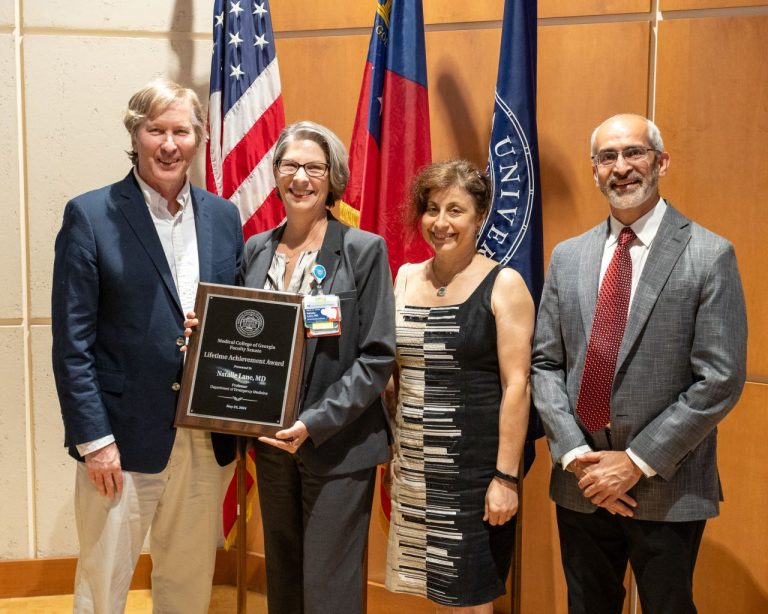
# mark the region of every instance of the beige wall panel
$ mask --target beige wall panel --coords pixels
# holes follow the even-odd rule
[[[72,556],[78,553],[73,501],[76,462],[68,454],[64,446],[64,431],[50,363],[51,341],[51,326],[31,326],[34,443],[33,448],[34,456],[36,513],[35,518],[38,535],[38,547],[37,556]]]
[[[723,8],[735,7],[760,6],[768,6],[768,1],[764,0],[659,0],[659,9],[663,11],[690,9]]]
[[[207,99],[209,74],[210,43],[154,39],[44,36],[32,35],[25,38],[28,189],[30,229],[30,280],[32,317],[50,317],[50,281],[52,270],[54,238],[60,226],[64,206],[70,197],[124,178],[130,167],[125,151],[130,148],[130,140],[122,124],[122,118],[130,95],[155,76],[167,76],[194,88],[203,100]],[[204,185],[204,155],[198,155],[192,178],[197,185]],[[50,57],[57,58],[56,71],[50,71]]]
[[[14,11],[15,0],[0,0],[0,26],[13,26],[15,23],[15,9]]]
[[[376,0],[270,0],[270,6],[273,17],[273,26],[277,32],[353,28],[371,28],[376,11]],[[455,23],[500,20],[503,12],[503,3],[498,0],[474,0],[470,3],[440,0],[423,0],[423,8],[425,23]]]
[[[23,23],[25,27],[128,31],[177,32],[188,32],[211,33],[213,0],[132,0],[128,2],[121,0],[104,0],[96,4],[89,0],[68,0],[64,2],[51,2],[47,0],[26,0],[22,3],[23,11]]]
[[[350,142],[367,52],[368,36],[352,36],[292,38],[278,39],[276,44],[280,68],[286,118],[287,123],[308,119],[324,124],[336,133],[348,148]]]
[[[3,153],[0,157],[0,185],[4,185],[3,194],[3,222],[0,226],[0,261],[4,264],[0,268],[0,288],[4,289],[0,295],[0,319],[21,317],[22,290],[21,285],[21,257],[19,195],[18,139],[15,64],[16,59],[15,40],[12,35],[2,34],[0,38],[0,74],[7,76],[0,82],[0,108],[4,110],[0,115],[0,140],[3,144]]]
[[[763,440],[768,429],[768,385],[751,383],[746,386],[740,403],[721,425],[719,435],[719,464],[725,499],[721,506],[721,516],[709,521],[702,542],[694,582],[695,599],[701,613],[754,614],[758,612],[768,612],[768,559],[765,555],[765,546],[768,542],[768,527],[765,521],[765,511],[768,506],[768,451]]]
[[[2,537],[0,541],[0,559],[28,558],[29,554],[27,490],[28,469],[26,462],[27,439],[26,434],[24,358],[24,332],[22,326],[0,326],[0,391],[2,391],[2,402],[0,406],[0,502],[0,526],[2,526]]]
[[[763,212],[768,197],[768,175],[764,158],[765,144],[768,140],[768,65],[765,61],[765,42],[768,38],[768,16],[664,21],[660,29],[656,118],[665,138],[665,144],[671,155],[671,167],[662,187],[663,193],[685,213],[698,222],[734,242],[745,287],[749,321],[748,373],[764,378],[768,375],[768,319],[764,317],[766,300],[764,235],[768,234],[768,219]]]
[[[538,83],[538,131],[542,182],[545,259],[547,263],[552,249],[557,242],[581,233],[607,216],[609,207],[592,180],[589,146],[591,131],[604,119],[618,112],[646,113],[647,103],[649,25],[643,22],[548,26],[539,30]],[[635,59],[631,62],[605,61],[605,48],[622,49],[621,57]]]
[[[651,7],[651,0],[582,0],[578,2],[571,0],[539,0],[538,11],[540,18],[569,16],[603,15],[610,14],[623,14],[649,11]]]

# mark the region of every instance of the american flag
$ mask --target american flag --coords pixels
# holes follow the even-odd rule
[[[268,1],[256,2],[252,0],[215,0],[213,15],[213,54],[211,68],[208,119],[209,138],[206,163],[206,182],[208,190],[232,201],[239,208],[245,237],[275,227],[284,217],[282,204],[276,196],[272,167],[272,155],[275,143],[285,124],[281,87]],[[230,484],[223,503],[223,524],[226,548],[233,544],[237,531],[237,492],[235,475]],[[255,494],[255,468],[252,449],[246,459],[247,519],[250,515]]]
[[[276,195],[272,169],[272,156],[274,145],[285,123],[281,86],[268,1],[258,2],[251,0],[215,0],[213,20],[213,54],[211,68],[208,125],[210,137],[207,148],[206,173],[207,189],[235,203],[240,211],[245,237],[276,226],[283,219],[283,207]]]

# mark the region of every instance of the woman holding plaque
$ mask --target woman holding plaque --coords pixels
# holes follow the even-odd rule
[[[493,600],[504,593],[514,543],[518,472],[525,437],[529,408],[529,368],[534,319],[534,304],[521,275],[476,252],[475,240],[490,206],[490,180],[469,161],[456,160],[429,165],[413,182],[408,214],[411,228],[417,228],[434,251],[433,259],[401,267],[396,279],[397,385],[395,456],[390,468],[392,507],[389,535],[386,585],[391,591],[418,594],[457,611],[491,614]]]
[[[377,464],[389,460],[389,433],[381,395],[394,367],[394,298],[385,242],[378,236],[349,227],[337,221],[329,211],[345,190],[349,175],[346,150],[335,134],[323,126],[307,121],[285,127],[275,146],[273,170],[279,196],[285,208],[285,224],[247,240],[243,262],[244,286],[319,296],[324,305],[340,307],[341,319],[307,331],[303,399],[296,423],[271,438],[262,437],[255,443],[259,496],[264,528],[269,612],[278,613],[341,612],[351,614],[362,611],[363,567]]]

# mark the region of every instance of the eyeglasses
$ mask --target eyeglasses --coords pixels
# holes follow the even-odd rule
[[[302,167],[308,177],[319,178],[323,177],[328,173],[329,165],[321,162],[309,162],[304,164],[300,164],[294,161],[286,159],[281,159],[274,164],[278,172],[285,175],[295,175]]]
[[[653,148],[637,146],[630,146],[620,151],[610,150],[601,151],[592,156],[592,160],[597,164],[601,166],[612,166],[617,163],[620,155],[626,162],[633,163],[639,162],[645,160],[648,152],[652,151],[659,152]]]

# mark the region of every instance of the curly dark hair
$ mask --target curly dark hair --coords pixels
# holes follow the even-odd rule
[[[478,216],[484,216],[489,208],[492,195],[490,178],[472,162],[462,159],[455,159],[433,163],[421,169],[418,175],[411,182],[409,199],[403,210],[403,218],[404,226],[413,235],[419,235],[420,221],[427,208],[430,195],[433,191],[457,187],[466,191],[472,198]]]

